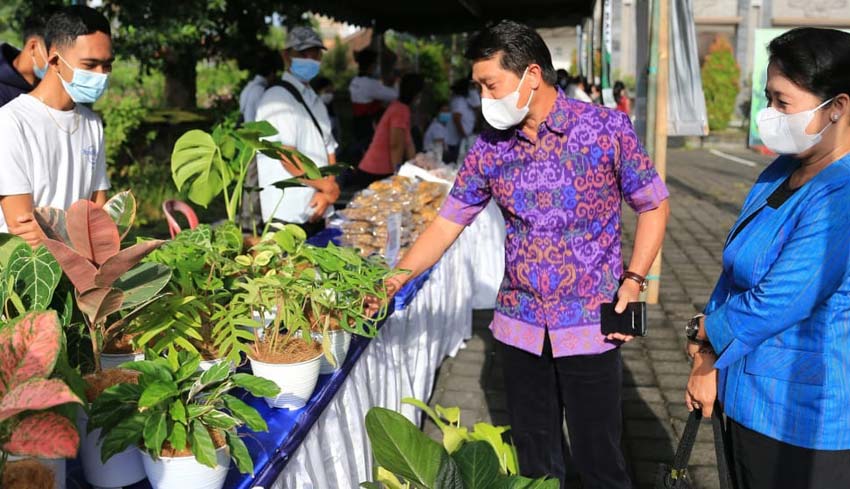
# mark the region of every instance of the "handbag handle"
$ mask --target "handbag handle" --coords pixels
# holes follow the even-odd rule
[[[696,439],[702,417],[702,409],[694,409],[689,416],[680,441],[676,451],[671,471],[671,478],[674,480],[678,479],[686,473],[689,461]]]

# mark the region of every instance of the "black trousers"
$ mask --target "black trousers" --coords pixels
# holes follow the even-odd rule
[[[745,427],[730,419],[731,450],[738,489],[850,489],[850,450],[829,451],[808,449],[791,445],[771,438]]]
[[[575,468],[581,478],[583,489],[631,489],[631,485],[621,448],[622,422],[621,405],[622,365],[619,348],[602,354],[553,358],[551,346],[547,335],[541,357],[510,346],[502,344],[504,355],[504,375],[511,429],[509,433],[517,449],[521,475],[528,477],[548,476],[561,480],[561,488],[565,487],[567,453],[562,428],[565,415],[570,439],[570,450]]]

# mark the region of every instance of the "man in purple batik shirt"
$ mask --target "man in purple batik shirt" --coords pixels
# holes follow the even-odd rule
[[[566,415],[572,456],[585,489],[631,488],[620,446],[622,365],[618,346],[632,337],[600,334],[600,304],[618,298],[617,311],[622,312],[628,302],[637,300],[646,275],[662,243],[669,210],[667,189],[644,151],[627,116],[616,111],[566,98],[558,86],[549,51],[538,34],[527,26],[505,20],[471,38],[466,55],[473,63],[473,79],[482,86],[482,113],[493,130],[482,134],[467,156],[440,216],[423,234],[397,267],[412,273],[393,278],[388,285],[390,293],[437,262],[445,251],[493,198],[499,206],[506,221],[505,272],[491,329],[504,353],[505,383],[513,440],[517,447],[522,475],[534,477],[547,476],[559,478],[563,487],[566,468],[562,423]],[[639,213],[635,244],[628,269],[624,270],[621,254],[621,200]]]

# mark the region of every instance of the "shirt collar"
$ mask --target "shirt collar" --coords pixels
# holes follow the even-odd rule
[[[543,124],[550,130],[560,135],[564,135],[567,129],[568,115],[571,109],[571,102],[560,88],[557,88],[557,94],[555,102],[549,114]],[[520,126],[515,129],[517,138],[521,139],[528,142],[531,142],[528,136],[522,130]]]
[[[297,78],[288,71],[286,71],[282,78],[285,81],[287,81],[296,87],[302,95],[312,92],[312,88]]]

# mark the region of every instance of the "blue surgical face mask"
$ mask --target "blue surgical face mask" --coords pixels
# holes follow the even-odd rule
[[[46,58],[43,67],[38,65],[37,61],[35,56],[32,56],[33,66],[33,71],[35,76],[39,79],[43,79],[46,73],[49,64]],[[45,58],[41,54],[39,50],[39,56]]]
[[[108,85],[108,74],[97,73],[73,67],[58,54],[60,60],[73,70],[73,76],[71,82],[66,82],[60,75],[60,79],[66,91],[75,103],[93,103],[101,97]]]
[[[442,124],[448,124],[451,119],[451,113],[449,112],[440,112],[437,117],[438,122]]]
[[[309,58],[292,58],[291,65],[289,69],[292,74],[302,82],[308,82],[317,76],[320,70],[320,62]]]

